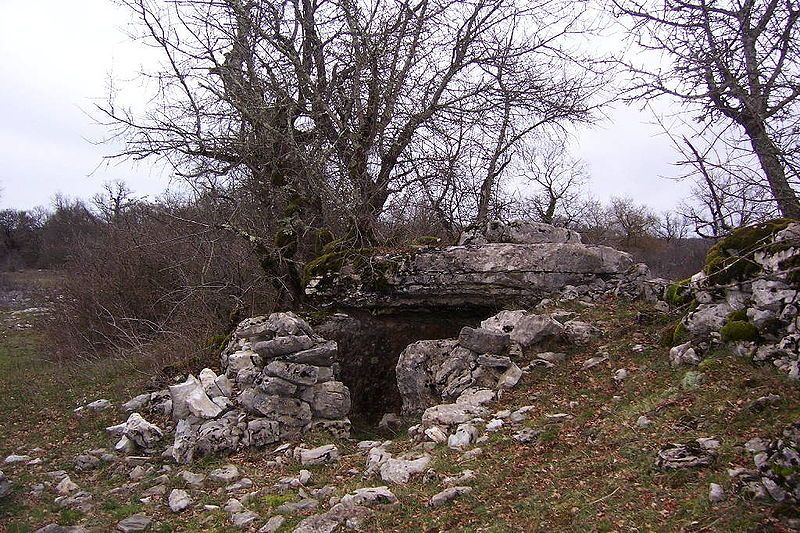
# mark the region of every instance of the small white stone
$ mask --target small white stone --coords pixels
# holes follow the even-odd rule
[[[28,455],[21,455],[13,454],[6,457],[3,464],[11,464],[30,461],[32,458]]]
[[[502,419],[496,418],[489,421],[486,426],[486,432],[493,432],[497,431],[501,429],[504,423]]]
[[[723,488],[718,484],[714,483],[710,483],[709,488],[709,501],[712,503],[719,503],[725,500],[726,496]]]
[[[181,489],[173,489],[168,498],[168,503],[171,510],[176,513],[184,511],[191,505],[192,501],[187,492]]]
[[[65,476],[58,484],[55,489],[56,493],[62,496],[64,496],[76,491],[80,488],[68,477],[70,476]]]

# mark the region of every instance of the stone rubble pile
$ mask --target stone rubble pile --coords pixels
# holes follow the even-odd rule
[[[670,358],[673,365],[686,364],[698,364],[714,347],[726,342],[733,344],[737,352],[759,364],[771,364],[794,379],[800,379],[800,276],[800,222],[776,225],[766,224],[749,228],[741,228],[712,248],[704,271],[694,275],[688,284],[673,287],[672,291],[684,291],[684,301],[693,296],[692,310],[682,319],[675,332]],[[754,238],[762,233],[767,235],[759,239]],[[745,240],[749,235],[753,242]]]
[[[737,491],[747,497],[762,499],[770,498],[778,502],[796,504],[800,503],[800,421],[785,428],[780,437],[771,440],[755,438],[746,443],[745,449],[753,454],[754,469],[736,468],[728,470]]]
[[[195,456],[226,453],[248,447],[258,447],[297,437],[312,429],[323,429],[343,438],[349,436],[350,391],[338,378],[337,344],[316,335],[305,321],[293,313],[275,313],[269,316],[250,318],[239,324],[221,357],[222,374],[218,375],[208,368],[165,390],[139,395],[123,405],[124,410],[171,416],[175,424],[173,445],[165,451],[179,463],[189,463]],[[107,428],[109,433],[120,438],[115,448],[119,452],[153,454],[158,453],[166,432],[148,422],[137,412],[133,412],[125,423]]]
[[[501,312],[482,321],[479,328],[463,327],[457,339],[425,340],[412,343],[401,353],[396,368],[397,382],[402,400],[403,415],[418,414],[435,405],[454,402],[460,405],[482,405],[496,398],[498,392],[516,386],[524,371],[513,361],[545,345],[562,344],[584,344],[600,334],[599,330],[587,323],[574,319],[572,314],[558,315],[562,322],[547,314],[535,314],[522,310]],[[539,352],[527,369],[537,366],[552,367],[566,358],[563,353]]]
[[[689,468],[695,468],[708,467],[714,464],[716,460],[720,443],[719,441],[713,438],[698,438],[698,439],[679,444],[669,444],[665,446],[658,452],[655,463],[658,468],[665,470],[675,470]]]

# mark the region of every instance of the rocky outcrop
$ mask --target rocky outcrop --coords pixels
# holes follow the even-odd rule
[[[672,303],[690,305],[691,309],[675,329],[670,357],[673,364],[697,364],[715,347],[729,342],[737,352],[760,364],[770,363],[794,379],[800,379],[800,276],[800,222],[778,220],[749,227],[740,228],[714,246],[709,252],[704,270],[668,289],[665,295]]]
[[[539,224],[505,224],[493,223],[480,235],[465,236],[462,240],[465,244],[443,248],[416,248],[388,253],[371,250],[349,250],[332,253],[311,262],[306,269],[307,285],[306,294],[320,301],[341,307],[392,310],[410,309],[497,308],[503,306],[531,306],[570,287],[578,295],[614,291],[628,295],[641,295],[647,292],[646,280],[650,277],[646,267],[635,266],[631,255],[608,247],[581,244],[579,235],[572,231]]]

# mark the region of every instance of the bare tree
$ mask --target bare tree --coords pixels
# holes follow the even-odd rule
[[[584,11],[563,0],[540,0],[524,4],[509,0],[478,0],[466,3],[454,0],[373,0],[368,2],[301,0],[282,2],[266,0],[123,0],[143,31],[141,37],[161,51],[164,63],[150,75],[156,93],[145,113],[119,107],[113,97],[100,109],[126,145],[119,157],[164,159],[198,191],[213,191],[232,217],[225,227],[251,241],[265,267],[281,277],[296,296],[306,242],[317,228],[336,226],[349,228],[351,242],[365,244],[380,241],[379,217],[394,198],[425,191],[439,197],[438,187],[420,186],[417,165],[431,143],[444,142],[460,129],[470,141],[470,149],[453,152],[461,158],[459,170],[486,163],[478,209],[483,217],[511,147],[533,129],[566,121],[589,120],[603,81],[573,49],[572,36],[585,30]],[[259,204],[262,219],[242,217],[236,202],[244,196]],[[483,158],[473,157],[481,147]]]
[[[686,216],[682,213],[664,212],[658,218],[658,225],[655,229],[655,234],[658,238],[668,242],[679,241],[686,238],[689,234],[690,223]]]
[[[797,171],[792,162],[796,156],[798,104],[800,100],[800,71],[798,67],[798,20],[800,13],[797,3],[790,0],[614,0],[615,7],[632,21],[631,34],[640,48],[657,52],[656,61],[628,65],[635,79],[628,95],[634,99],[666,95],[677,98],[695,110],[698,122],[715,124],[734,124],[746,136],[781,213],[785,216],[800,217],[800,203],[787,175]]]
[[[133,192],[123,180],[115,180],[104,183],[103,188],[103,192],[98,193],[93,196],[91,201],[103,221],[107,223],[115,223],[121,220],[123,216],[140,202],[139,198],[135,197]]]
[[[535,219],[545,223],[571,227],[585,212],[589,205],[584,190],[588,177],[585,165],[569,155],[566,145],[559,139],[535,138],[525,144],[521,152],[521,176],[527,188],[533,188],[535,192],[523,199],[523,204]]]
[[[659,223],[659,218],[646,205],[638,205],[630,198],[613,197],[606,210],[605,222],[619,244],[627,249],[633,247],[639,246],[645,241],[655,236]]]

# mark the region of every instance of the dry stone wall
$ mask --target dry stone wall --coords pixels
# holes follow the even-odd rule
[[[673,364],[699,364],[713,348],[722,344],[730,344],[738,353],[751,359],[756,363],[773,365],[793,379],[800,379],[800,261],[800,222],[774,221],[756,226],[741,228],[712,248],[704,271],[698,273],[681,286],[672,286],[669,298],[675,303],[689,305],[690,309],[675,330],[670,358]]]
[[[174,442],[164,453],[170,455],[179,463],[187,463],[199,455],[229,453],[245,447],[259,447],[300,436],[309,430],[319,428],[341,436],[349,436],[350,391],[338,378],[338,345],[313,333],[308,323],[293,313],[275,313],[268,316],[250,318],[239,324],[221,357],[221,374],[208,368],[165,390],[138,396],[123,406],[128,411],[146,410],[152,414],[171,417],[174,424]],[[125,423],[107,429],[119,438],[116,449],[126,453],[159,453],[165,444],[166,433],[134,412]]]

